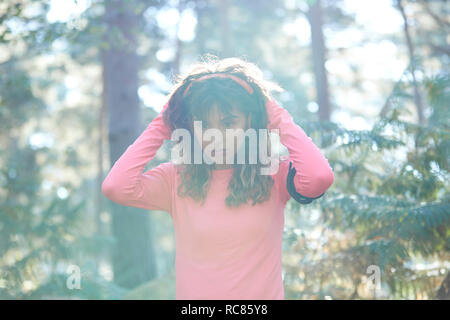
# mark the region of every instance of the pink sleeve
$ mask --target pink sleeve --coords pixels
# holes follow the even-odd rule
[[[173,164],[169,162],[163,163],[143,173],[143,171],[147,163],[152,160],[163,143],[170,138],[170,131],[163,121],[162,116],[163,111],[168,107],[167,103],[157,117],[153,119],[141,135],[126,150],[122,155],[115,163],[106,177],[102,184],[102,191],[105,196],[116,203],[126,206],[130,206],[153,210],[162,210],[171,213],[171,200],[174,169]]]
[[[291,162],[296,171],[294,178],[294,185],[297,192],[305,197],[314,198],[319,196],[325,192],[332,184],[334,180],[334,174],[332,169],[327,160],[316,145],[313,142],[311,138],[306,135],[302,128],[295,123],[292,117],[287,110],[278,105],[278,103],[273,99],[266,102],[266,108],[269,120],[268,129],[279,129],[280,141],[288,150],[289,156],[287,163]],[[283,168],[287,175],[288,169],[284,166],[279,166]],[[286,180],[284,180],[284,189],[287,189],[286,184]],[[288,178],[283,173],[283,178]]]
[[[278,170],[274,176],[273,176],[276,181],[277,184],[279,189],[278,192],[280,196],[280,198],[283,204],[285,204],[290,198],[291,197],[287,189],[287,178],[289,171],[289,158],[286,156],[282,156],[281,158],[280,156],[280,161]]]

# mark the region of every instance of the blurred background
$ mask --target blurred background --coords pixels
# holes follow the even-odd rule
[[[450,111],[450,5],[446,0],[244,0],[102,1],[98,0],[3,0],[0,4],[0,299],[175,299],[174,264],[175,252],[172,220],[169,213],[117,206],[102,195],[100,185],[112,165],[162,108],[175,76],[207,54],[223,57],[242,57],[260,66],[266,78],[278,82],[287,91],[273,94],[327,156],[335,174],[335,182],[323,198],[304,206],[290,199],[285,210],[286,222],[283,243],[283,277],[286,299],[450,299],[450,199],[449,195]],[[166,142],[146,169],[170,160]]]

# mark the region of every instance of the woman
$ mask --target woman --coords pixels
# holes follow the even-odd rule
[[[284,226],[284,208],[290,197],[302,203],[309,203],[323,195],[334,181],[334,173],[327,160],[313,142],[293,120],[289,113],[270,97],[270,90],[283,90],[275,84],[264,80],[260,69],[255,65],[237,58],[205,61],[194,66],[186,76],[179,78],[161,112],[116,162],[103,182],[102,191],[110,200],[123,205],[155,210],[167,211],[173,218],[176,242],[176,299],[285,299],[282,278],[282,238]],[[280,157],[276,172],[262,175],[262,169],[268,166],[259,157],[253,162],[249,161],[250,146],[246,143],[234,144],[211,142],[209,147],[195,129],[195,121],[199,121],[204,129],[213,129],[227,137],[226,129],[254,130],[267,129],[278,129],[281,143],[289,150],[289,157]],[[190,132],[189,144],[194,152],[186,157],[184,163],[165,162],[145,172],[144,167],[155,155],[160,146],[179,128]],[[259,143],[264,136],[257,135],[257,152],[270,151],[270,144],[264,149]],[[193,161],[196,143],[201,149],[201,162]],[[245,150],[245,162],[237,163],[238,150]],[[223,161],[228,157],[235,162]]]

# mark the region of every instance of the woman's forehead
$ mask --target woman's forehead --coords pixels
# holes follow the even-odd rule
[[[244,114],[235,106],[228,107],[224,107],[216,103],[208,107],[202,108],[194,111],[194,115],[199,118],[204,119],[220,119],[227,116],[239,116]]]

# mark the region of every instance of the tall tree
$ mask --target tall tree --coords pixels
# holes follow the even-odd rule
[[[221,40],[221,54],[223,58],[224,58],[232,54],[230,45],[231,33],[229,14],[230,5],[228,0],[220,0],[218,8],[220,11],[220,18]]]
[[[137,31],[141,21],[141,15],[138,9],[140,2],[136,1],[126,1],[113,0],[105,2],[105,22],[107,26],[106,47],[102,53],[104,96],[108,113],[109,145],[110,163],[114,164],[127,148],[138,136],[141,132],[138,87],[139,58],[136,52],[137,46]],[[112,232],[117,241],[113,253],[113,267],[115,283],[125,287],[134,287],[153,278],[155,274],[154,252],[150,235],[151,226],[148,215],[142,209],[120,206],[112,203]]]
[[[418,119],[418,123],[422,125],[424,124],[423,105],[422,101],[422,97],[416,75],[417,63],[416,57],[414,51],[414,47],[410,30],[409,29],[409,21],[404,9],[404,5],[402,0],[396,0],[396,6],[400,12],[402,16],[403,20],[404,30],[410,62],[410,72],[412,77],[412,81],[414,98],[414,103],[416,107]]]
[[[315,78],[317,101],[319,108],[318,115],[319,113],[319,119],[329,121],[331,112],[330,105],[328,81],[325,65],[326,59],[326,50],[323,32],[323,24],[321,0],[316,0],[309,8],[309,9],[306,13],[311,29],[311,44]]]

